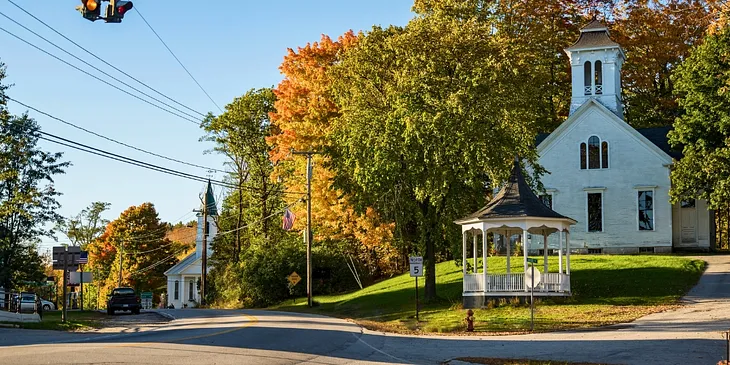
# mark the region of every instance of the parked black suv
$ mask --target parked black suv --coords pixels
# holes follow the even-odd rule
[[[140,314],[141,306],[140,298],[135,293],[133,288],[122,287],[113,289],[112,293],[108,296],[107,307],[107,314],[112,315],[118,310],[130,311],[134,314]]]

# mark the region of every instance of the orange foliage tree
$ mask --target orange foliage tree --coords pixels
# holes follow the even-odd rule
[[[139,291],[152,291],[159,295],[166,282],[164,272],[177,262],[176,254],[185,249],[185,245],[173,242],[166,238],[169,226],[160,220],[153,204],[145,203],[138,206],[133,206],[122,212],[118,218],[107,225],[103,234],[95,241],[87,246],[89,251],[89,269],[93,272],[95,277],[94,281],[100,288],[98,299],[99,307],[105,307],[106,294],[119,285],[120,256],[121,256],[122,286],[130,286]]]
[[[327,70],[342,57],[343,52],[357,43],[358,36],[351,31],[334,40],[324,34],[319,41],[296,49],[289,49],[280,68],[285,77],[275,90],[276,96],[275,111],[271,116],[275,134],[267,140],[273,147],[271,159],[277,166],[274,176],[283,180],[289,191],[306,192],[306,159],[290,155],[290,150],[309,150],[320,151],[326,147],[326,137],[331,128],[331,122],[339,113],[329,92],[331,83]],[[333,172],[326,167],[327,162],[323,156],[315,156],[312,180],[312,204],[313,232],[320,243],[349,242],[356,245],[347,245],[345,250],[357,256],[366,263],[372,274],[379,275],[397,270],[398,253],[393,242],[393,225],[382,221],[378,214],[370,208],[365,212],[356,212],[348,202],[348,197],[332,187]],[[304,229],[306,222],[306,209],[304,203],[293,207],[297,218],[294,229]],[[290,201],[296,200],[298,196],[289,196]]]

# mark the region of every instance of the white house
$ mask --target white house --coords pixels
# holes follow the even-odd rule
[[[681,158],[681,154],[670,150],[666,134],[672,127],[635,129],[624,121],[621,93],[621,70],[625,55],[620,45],[611,40],[608,29],[597,20],[583,28],[577,42],[567,49],[572,69],[572,98],[569,118],[550,134],[538,137],[539,163],[550,173],[541,178],[545,188],[543,201],[554,210],[578,221],[571,230],[570,247],[579,252],[597,253],[669,252],[679,249],[710,249],[712,214],[703,200],[691,200],[672,205],[669,200],[670,172],[674,160]],[[540,236],[531,240],[530,251],[541,251],[543,244]],[[559,243],[549,238],[549,249],[557,249]]]
[[[167,278],[167,304],[172,305],[176,308],[193,307],[200,303],[200,290],[198,289],[202,271],[203,229],[204,225],[203,222],[202,205],[201,210],[197,215],[197,219],[196,250],[164,273]],[[205,195],[205,201],[208,209],[207,224],[207,256],[209,259],[212,255],[211,244],[217,233],[217,226],[215,223],[215,218],[218,214],[216,204],[211,185],[208,183]],[[207,272],[210,272],[211,267],[208,263]]]

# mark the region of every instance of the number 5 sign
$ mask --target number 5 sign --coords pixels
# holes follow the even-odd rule
[[[422,277],[423,275],[423,258],[421,257],[410,257],[410,276],[413,277]]]

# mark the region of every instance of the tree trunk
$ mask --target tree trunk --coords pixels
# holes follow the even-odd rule
[[[420,204],[422,213],[421,236],[422,244],[425,244],[425,290],[424,301],[432,301],[437,298],[436,287],[435,256],[435,242],[436,236],[433,231],[436,229],[435,214],[435,208],[430,204],[430,200],[428,199]]]

